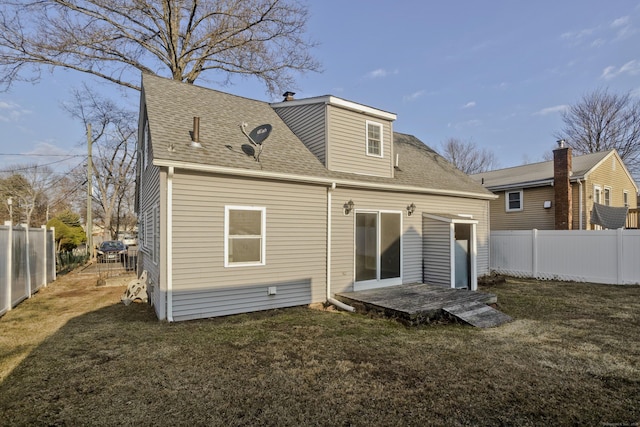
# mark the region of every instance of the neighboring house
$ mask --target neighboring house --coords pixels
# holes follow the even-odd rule
[[[330,96],[270,104],[145,74],[142,80],[136,201],[139,220],[140,271],[147,271],[149,296],[159,318],[175,321],[331,301],[335,293],[425,281],[453,287],[476,288],[476,276],[488,274],[489,200],[496,197],[412,136],[392,132],[395,114]],[[251,142],[266,137],[262,145]]]
[[[571,149],[562,145],[554,151],[554,160],[470,175],[473,179],[499,196],[491,202],[491,230],[519,230],[538,229],[542,230],[565,229],[589,230],[600,227],[591,223],[591,214],[595,203],[608,206],[621,207],[625,206],[632,210],[637,208],[638,187],[616,151],[612,150],[572,157]]]

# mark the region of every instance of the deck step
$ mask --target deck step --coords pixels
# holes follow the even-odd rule
[[[443,307],[444,311],[454,316],[475,327],[484,328],[496,327],[513,320],[511,317],[487,305],[480,302],[469,302]]]

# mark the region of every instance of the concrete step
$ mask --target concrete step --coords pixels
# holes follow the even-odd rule
[[[470,302],[443,307],[444,311],[454,316],[475,327],[484,328],[496,327],[513,320],[511,317],[485,304],[478,302]]]

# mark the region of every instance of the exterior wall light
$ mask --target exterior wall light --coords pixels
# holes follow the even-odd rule
[[[416,207],[414,203],[412,203],[406,207],[407,211],[407,216],[411,216],[414,212]]]
[[[343,205],[345,215],[349,215],[349,214],[354,208],[354,202],[351,200],[350,200]]]

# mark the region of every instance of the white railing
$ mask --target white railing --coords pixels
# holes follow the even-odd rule
[[[640,284],[640,230],[621,230],[583,231],[561,231],[539,230],[515,231],[491,231],[491,271],[512,276],[611,284]]]
[[[55,280],[56,276],[55,251],[55,233],[53,229],[48,230],[43,226],[39,228],[29,228],[25,226],[12,226],[8,224],[0,227],[0,315],[4,314],[24,300],[30,297],[42,287]]]

